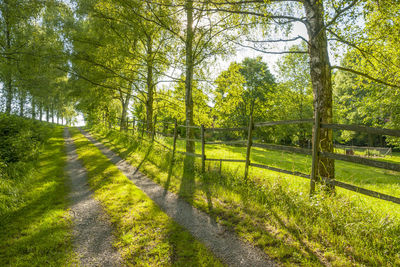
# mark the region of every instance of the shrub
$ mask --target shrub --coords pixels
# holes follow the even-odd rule
[[[51,129],[50,125],[33,120],[12,115],[0,114],[0,175],[3,177],[9,177],[9,178],[17,176],[29,171],[30,167],[27,165],[32,165],[37,158],[42,145],[48,139]]]

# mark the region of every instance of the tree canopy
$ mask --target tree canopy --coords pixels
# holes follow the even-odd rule
[[[399,4],[395,1],[353,0],[247,1],[140,0],[116,1],[107,0],[95,1],[74,0],[28,1],[5,0],[0,3],[0,53],[1,111],[56,122],[72,122],[78,113],[82,113],[87,124],[108,127],[118,124],[123,131],[129,120],[144,120],[147,131],[153,131],[155,118],[159,121],[176,121],[187,126],[203,124],[210,127],[247,126],[250,114],[257,121],[310,118],[319,112],[324,123],[339,122],[396,128],[400,125],[399,91]],[[312,140],[308,129],[299,127],[273,131],[267,130],[259,133],[265,141],[305,146]],[[373,137],[343,133],[334,136],[330,129],[321,129],[321,149],[332,153],[334,142],[365,144],[370,143]],[[321,176],[334,177],[332,160],[321,158]],[[186,151],[194,153],[193,127],[186,127]],[[398,145],[397,139],[384,139],[387,144]],[[268,58],[271,54],[280,56],[276,63]],[[297,32],[298,25],[303,25],[305,32]],[[250,51],[256,51],[256,57],[249,57]],[[217,67],[226,62],[226,68]]]

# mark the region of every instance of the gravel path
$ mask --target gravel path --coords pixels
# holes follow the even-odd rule
[[[222,226],[217,223],[207,214],[198,210],[171,192],[165,192],[164,188],[154,182],[109,149],[99,142],[91,137],[87,132],[81,130],[81,132],[109,158],[123,173],[127,177],[161,207],[162,210],[178,223],[188,230],[193,236],[210,248],[213,253],[229,266],[276,266],[276,264],[261,250],[253,246],[238,239],[237,235],[228,231]]]
[[[74,233],[74,249],[79,258],[80,265],[85,266],[121,266],[121,257],[112,245],[113,241],[111,226],[107,217],[103,211],[98,201],[93,198],[92,193],[87,183],[88,179],[86,171],[78,159],[75,146],[70,136],[68,129],[64,128],[64,137],[66,142],[67,156],[68,160],[66,170],[70,179],[71,190],[70,199],[72,204],[70,212],[73,218],[74,226],[73,235]]]

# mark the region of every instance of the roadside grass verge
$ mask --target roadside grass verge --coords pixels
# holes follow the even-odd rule
[[[206,247],[165,214],[156,204],[127,178],[88,140],[76,129],[70,129],[79,156],[88,172],[89,183],[95,194],[95,198],[99,200],[105,210],[109,215],[115,229],[116,241],[115,245],[119,250],[126,263],[130,266],[223,266]]]
[[[36,166],[29,168],[29,172],[21,175],[0,179],[0,266],[65,266],[73,264],[74,260],[72,245],[72,227],[70,217],[67,210],[68,206],[68,187],[65,182],[66,177],[64,171],[66,159],[62,127],[56,127],[52,128],[48,126],[47,132],[51,137],[40,151],[37,161],[28,163]]]
[[[175,164],[171,166],[171,152],[155,144],[152,147],[148,141],[139,141],[130,136],[113,131],[107,132],[92,132],[94,136],[165,188],[180,195],[196,207],[214,216],[216,220],[225,225],[244,239],[263,249],[266,253],[282,264],[289,266],[295,264],[313,266],[330,264],[334,266],[360,265],[381,266],[395,266],[400,264],[400,218],[397,205],[338,189],[337,196],[328,196],[322,191],[310,200],[308,193],[309,187],[309,180],[265,170],[251,169],[250,175],[251,181],[247,183],[243,182],[243,165],[224,162],[221,174],[215,164],[208,165],[206,174],[200,174],[197,169],[193,171],[184,170],[185,157],[176,153]],[[285,153],[273,153],[261,151],[260,159],[269,162],[285,161],[289,168],[305,172],[304,166],[308,164],[306,159],[300,155]],[[217,157],[224,152],[225,147],[215,147],[215,153],[210,149],[206,150],[209,157]],[[371,172],[360,172],[367,179],[372,179]],[[299,167],[294,163],[299,159]],[[243,155],[238,151],[238,157]]]

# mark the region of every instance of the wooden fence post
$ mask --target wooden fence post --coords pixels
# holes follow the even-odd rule
[[[311,171],[310,188],[310,195],[313,195],[315,191],[315,184],[318,178],[317,177],[318,162],[319,160],[318,158],[320,137],[320,115],[317,107],[315,114],[315,118],[313,130],[314,130],[313,136],[312,151],[312,167]]]
[[[253,117],[254,116],[250,115],[249,125],[248,132],[247,148],[246,155],[245,170],[244,177],[245,181],[247,181],[248,177],[249,168],[250,164],[250,158],[252,142],[252,134],[254,126],[253,121]]]
[[[206,160],[205,151],[205,130],[204,125],[201,125],[201,146],[202,150],[201,161],[201,169],[204,174],[205,172],[205,158]]]
[[[174,158],[176,147],[176,142],[178,133],[177,129],[178,131],[178,127],[177,120],[175,120],[174,129],[173,145],[172,154],[172,158]]]

